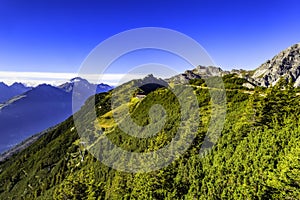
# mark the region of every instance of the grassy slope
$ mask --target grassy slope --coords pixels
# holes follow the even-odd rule
[[[300,178],[299,180],[300,165],[299,158],[300,154],[299,141],[299,121],[294,118],[298,116],[299,104],[299,97],[294,96],[292,91],[282,91],[277,89],[255,92],[251,94],[236,90],[232,90],[232,80],[227,94],[228,108],[225,126],[222,135],[213,151],[204,157],[200,157],[198,153],[207,128],[210,110],[209,96],[206,89],[194,87],[199,101],[202,120],[197,137],[188,152],[170,165],[158,171],[142,174],[132,174],[118,172],[103,165],[87,152],[80,143],[71,118],[66,121],[54,130],[46,134],[34,144],[5,162],[0,164],[0,199],[98,199],[204,199],[275,199],[282,198],[299,199]],[[123,133],[113,125],[112,115],[110,109],[110,94],[104,93],[96,96],[96,107],[99,118],[99,126],[107,130],[109,138],[117,144],[126,149],[140,152],[158,148],[164,145],[172,138],[172,134],[177,127],[175,113],[162,131],[156,137],[146,140],[136,140]],[[134,100],[131,105],[133,118],[141,125],[147,124],[149,119],[146,110],[156,103],[164,103],[171,113],[178,105],[172,95],[164,89],[159,89],[150,94],[141,102]]]

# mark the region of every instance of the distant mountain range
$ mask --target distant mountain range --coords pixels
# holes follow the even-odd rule
[[[0,103],[6,102],[7,101],[15,96],[19,95],[28,91],[32,89],[31,87],[27,87],[21,83],[15,83],[10,86],[9,86],[2,82],[0,82]]]
[[[56,87],[49,85],[43,84],[33,88],[28,88],[21,84],[14,84],[10,87],[0,83],[0,88],[7,88],[1,90],[0,96],[4,96],[8,98],[14,94],[17,94],[0,106],[0,153],[6,150],[25,139],[34,134],[42,131],[61,122],[72,115],[72,96],[74,87],[76,83],[76,92],[79,93],[82,91],[82,96],[81,101],[77,102],[78,109],[82,106],[87,97],[93,95],[94,92],[98,93],[107,91],[112,89],[114,87],[104,84],[100,84],[98,85],[89,83],[88,81],[80,78],[75,78],[60,86]],[[92,88],[96,88],[96,91],[91,91]]]
[[[94,84],[90,83],[85,79],[78,77],[71,79],[70,81],[63,84],[57,87],[67,92],[72,93],[74,89],[75,86],[79,88],[78,90],[82,90],[82,92],[87,91],[91,92],[90,95],[94,94],[95,92],[90,90],[94,88],[97,94],[98,93],[105,92],[114,88],[115,87],[110,86],[106,84],[100,83],[102,84]]]
[[[94,94],[98,94],[99,93],[108,91],[112,89],[113,89],[113,87],[106,84],[100,83],[102,84],[93,84],[82,78],[78,77],[76,77],[65,83],[57,87],[59,88],[66,92],[70,94],[72,94],[73,99],[73,108],[76,110],[80,109],[80,108],[84,103],[87,98]]]

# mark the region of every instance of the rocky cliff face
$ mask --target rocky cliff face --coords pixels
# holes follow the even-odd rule
[[[299,43],[292,46],[281,52],[270,60],[263,64],[258,68],[255,71],[251,78],[251,82],[252,81],[257,85],[267,87],[271,86],[276,84],[278,80],[282,77],[287,79],[291,79],[295,82],[294,86],[299,88],[300,84],[300,43]]]
[[[210,76],[222,76],[228,74],[237,74],[241,78],[245,78],[250,84],[244,86],[252,89],[254,85],[259,86],[267,87],[274,86],[280,78],[291,79],[294,81],[294,87],[300,87],[300,42],[284,50],[274,57],[263,64],[254,71],[240,70],[223,71],[220,67],[209,67],[199,66],[192,70],[188,70],[183,73],[167,79],[168,82],[181,83],[188,83],[192,79],[209,77]]]

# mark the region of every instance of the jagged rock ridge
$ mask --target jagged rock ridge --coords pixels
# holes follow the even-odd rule
[[[230,71],[224,71],[218,67],[208,66],[210,67],[198,66],[192,70],[188,70],[181,74],[172,77],[166,80],[169,82],[178,83],[183,83],[185,84],[189,82],[189,80],[199,78],[204,78],[212,76],[223,76],[227,74],[237,74],[241,78],[245,78],[249,83],[242,85],[249,88],[256,86],[268,87],[273,86],[282,78],[293,81],[295,87],[300,87],[300,42],[284,50],[275,56],[271,59],[261,65],[261,66],[254,70],[238,70],[234,69]]]
[[[185,72],[178,75],[172,77],[168,79],[166,79],[166,81],[176,83],[188,83],[190,79],[202,78],[212,76],[222,76],[226,74],[227,74],[231,73],[227,71],[223,71],[221,68],[212,66],[207,67],[198,65],[196,68],[195,68],[191,70],[186,70]]]
[[[269,60],[256,69],[252,77],[253,80],[256,85],[267,87],[275,85],[280,78],[282,77],[287,79],[291,79],[295,82],[293,86],[298,87],[300,86],[300,77],[299,79],[300,73],[300,43],[298,43],[286,49],[275,56],[270,60]]]

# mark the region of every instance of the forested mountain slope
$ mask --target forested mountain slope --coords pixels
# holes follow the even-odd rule
[[[147,173],[129,173],[117,171],[102,164],[87,151],[79,139],[73,120],[70,118],[54,129],[45,134],[36,142],[21,152],[0,164],[0,199],[280,199],[300,199],[300,172],[299,149],[300,132],[298,116],[300,108],[298,91],[284,80],[279,81],[276,86],[267,89],[256,87],[253,91],[240,86],[245,80],[232,75],[225,75],[223,79],[226,87],[227,107],[226,119],[221,137],[211,151],[204,156],[199,153],[210,120],[211,104],[209,91],[204,81],[200,79],[190,81],[199,102],[200,120],[196,138],[186,153],[182,155],[168,166],[162,169]],[[110,140],[124,149],[134,152],[145,152],[158,149],[169,143],[178,127],[179,105],[173,93],[166,88],[157,88],[141,100],[133,96],[128,104],[133,119],[140,125],[145,125],[149,123],[148,109],[155,104],[163,105],[170,116],[162,130],[152,138],[140,139],[130,137],[119,129],[112,118],[111,105],[112,92],[95,95],[95,109],[98,117],[98,126]],[[79,113],[88,117],[89,113],[84,112],[87,108],[94,105],[94,101],[91,97]],[[90,131],[91,137],[98,137],[96,131]],[[118,109],[123,109],[121,104]]]

